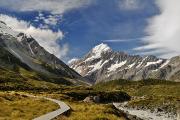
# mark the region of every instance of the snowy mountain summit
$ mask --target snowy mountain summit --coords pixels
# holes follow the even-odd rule
[[[92,53],[96,54],[100,54],[104,52],[112,51],[112,49],[106,44],[102,43],[96,46],[92,49]]]
[[[80,59],[73,60],[69,62],[69,66],[75,70],[80,74],[93,83],[98,83],[98,82],[111,80],[118,79],[139,80],[151,78],[158,79],[163,79],[170,80],[179,81],[180,79],[177,74],[180,74],[180,57],[175,57],[169,60],[165,59],[158,58],[154,56],[145,56],[133,55],[129,55],[123,52],[116,52],[111,49],[107,44],[102,43],[102,44],[96,46],[90,50],[90,52],[82,58]]]
[[[107,44],[103,44],[102,42],[102,44],[95,46],[89,53],[88,55],[87,53],[86,59],[87,57],[86,61],[91,61],[96,59],[101,58],[101,55],[112,51],[112,50]]]

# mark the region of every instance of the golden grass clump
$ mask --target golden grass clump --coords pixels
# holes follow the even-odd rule
[[[24,95],[22,95],[15,93],[0,92],[0,120],[30,120],[37,117],[49,112],[56,110],[59,106],[56,104],[50,101],[42,99],[28,97]]]

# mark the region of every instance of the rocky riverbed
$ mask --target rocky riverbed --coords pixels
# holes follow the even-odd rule
[[[153,111],[149,109],[142,109],[141,107],[141,109],[137,107],[138,108],[132,108],[127,106],[128,102],[123,102],[125,103],[113,103],[114,106],[120,110],[124,112],[128,115],[133,115],[137,117],[138,118],[145,120],[178,120],[177,115],[173,113],[169,113],[162,110],[163,111],[159,111],[155,110]],[[132,119],[135,120],[137,119]]]

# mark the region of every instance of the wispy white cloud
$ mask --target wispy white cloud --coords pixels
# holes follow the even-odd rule
[[[128,41],[123,39],[122,40],[116,39],[118,40],[114,39],[112,40],[103,40],[103,42],[110,43],[125,42],[129,42]]]
[[[58,14],[53,14],[46,16],[42,13],[40,11],[38,16],[36,16],[36,17],[34,21],[34,22],[38,22],[39,23],[40,22],[41,23],[40,26],[42,28],[47,28],[52,25],[52,26],[56,26],[57,24],[58,23],[62,21],[63,16]]]
[[[144,45],[137,48],[136,49],[136,50],[141,51],[146,51],[154,49],[162,57],[168,58],[173,56],[176,55],[180,55],[180,46],[179,48],[180,42],[180,0],[157,0],[156,3],[159,7],[160,11],[160,14],[157,15],[148,20],[148,25],[145,31],[146,32],[148,36],[144,37],[144,38],[142,41]]]
[[[58,43],[58,41],[62,39],[64,35],[63,36],[63,32],[59,30],[60,31],[55,32],[49,29],[47,29],[37,28],[33,26],[28,22],[22,20],[18,20],[17,18],[10,16],[2,14],[0,14],[0,20],[5,22],[7,25],[13,29],[18,32],[22,32],[27,34],[30,35],[36,39],[38,43],[46,49],[46,50],[60,58],[62,58],[66,56],[69,50],[69,46],[66,44],[62,46],[61,47]]]
[[[127,39],[115,39],[107,40],[103,40],[103,42],[115,43],[122,42],[130,42],[136,40],[141,40],[143,38],[129,38]]]
[[[44,19],[44,23],[48,25],[56,25],[58,22],[62,17],[61,15],[50,15],[46,18],[48,19]]]
[[[81,7],[85,7],[90,4],[94,2],[96,0],[1,0],[1,4],[0,5],[1,7],[5,7],[9,9],[12,9],[18,11],[48,11],[54,14],[62,14],[66,11],[77,8]]]

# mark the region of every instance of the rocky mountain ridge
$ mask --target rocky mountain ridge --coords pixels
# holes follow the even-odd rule
[[[107,81],[117,79],[138,80],[146,79],[150,78],[157,79],[163,79],[167,80],[180,81],[180,56],[175,57],[170,59],[166,59],[158,58],[155,56],[148,56],[130,55],[126,54],[128,53],[120,52],[116,52],[111,49],[107,44],[101,44],[96,46],[86,55],[82,58],[81,59],[73,60],[69,62],[69,66],[75,70],[80,74],[90,81],[92,83],[97,83],[103,81]]]

